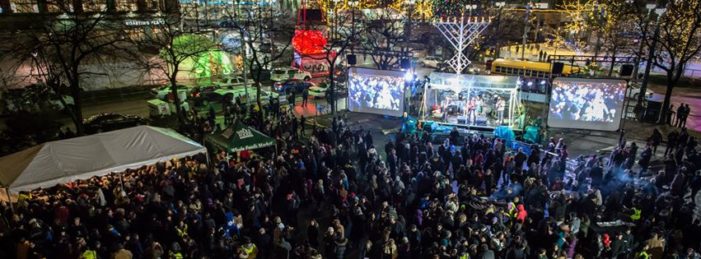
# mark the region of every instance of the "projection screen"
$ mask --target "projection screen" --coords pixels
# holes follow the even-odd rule
[[[566,78],[556,78],[552,85],[552,91],[549,106],[549,114],[547,122],[549,127],[560,128],[565,128],[584,129],[606,131],[615,131],[619,129],[623,109],[626,86],[626,82],[622,80],[594,79]]]
[[[403,100],[405,85],[404,76],[404,72],[398,71],[388,71],[358,68],[353,68],[349,70],[348,83],[348,107],[351,112],[358,112],[371,113],[399,117],[403,114]]]

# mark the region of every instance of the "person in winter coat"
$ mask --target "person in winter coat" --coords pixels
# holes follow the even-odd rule
[[[517,207],[518,213],[517,211],[516,217],[516,221],[522,223],[522,224],[525,223],[526,218],[528,214],[523,204],[518,204]]]

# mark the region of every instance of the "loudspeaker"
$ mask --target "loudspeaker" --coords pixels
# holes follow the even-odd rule
[[[632,76],[633,70],[634,70],[634,66],[631,64],[625,64],[621,66],[619,74],[620,77],[628,77]]]
[[[652,123],[656,122],[659,118],[661,114],[662,104],[661,102],[652,101],[648,100],[647,105],[643,119],[644,122],[652,122]]]
[[[411,67],[411,61],[408,59],[401,59],[400,64],[401,64],[401,68],[406,69],[412,68]]]
[[[552,66],[552,74],[562,74],[564,67],[564,63],[560,62],[554,62]]]
[[[347,55],[347,61],[348,65],[356,65],[357,60],[356,59],[356,55],[352,54],[351,55]]]

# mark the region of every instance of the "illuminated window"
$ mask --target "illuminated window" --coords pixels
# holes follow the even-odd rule
[[[82,0],[83,10],[85,12],[102,12],[106,11],[107,7],[106,4],[106,0]]]
[[[115,2],[116,10],[122,12],[137,11],[137,1],[135,0],[114,0]]]
[[[38,7],[37,2],[36,0],[13,0],[11,3],[11,7],[15,13],[38,13],[39,11]]]

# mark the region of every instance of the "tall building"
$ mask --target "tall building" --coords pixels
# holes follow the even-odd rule
[[[168,12],[177,12],[179,8],[179,4],[178,0],[0,0],[0,15],[21,14],[44,14],[69,12],[80,13],[106,12],[110,13],[129,12],[153,12],[157,11]]]

